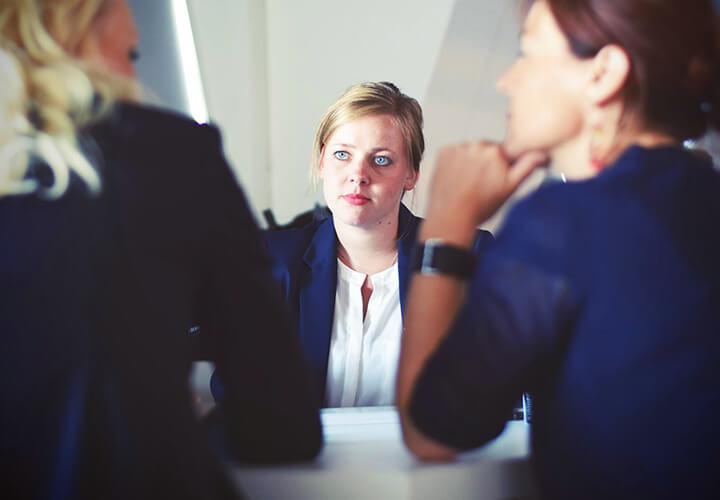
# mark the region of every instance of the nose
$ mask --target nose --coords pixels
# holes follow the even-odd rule
[[[348,177],[349,182],[355,184],[361,185],[368,184],[370,179],[369,174],[369,167],[368,162],[365,158],[361,158],[352,162],[350,166],[350,171]]]

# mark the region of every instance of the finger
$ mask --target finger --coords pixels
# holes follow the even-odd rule
[[[529,152],[519,157],[513,164],[508,173],[508,180],[513,190],[522,182],[538,167],[542,165],[546,165],[548,161],[548,157],[544,153],[536,152]]]

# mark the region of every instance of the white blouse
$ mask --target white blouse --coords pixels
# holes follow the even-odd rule
[[[367,275],[353,270],[338,260],[337,282],[334,315],[326,384],[326,400],[329,407],[393,405],[395,398],[395,387],[402,329],[402,320],[399,295],[398,263],[385,270],[369,276],[374,290],[370,296],[364,321],[363,316],[363,302],[361,288]]]

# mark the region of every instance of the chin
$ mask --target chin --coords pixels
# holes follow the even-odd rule
[[[549,149],[546,144],[541,144],[540,141],[524,141],[508,136],[502,144],[504,152],[510,161],[514,161],[523,155],[532,152],[540,152],[548,154]]]
[[[353,210],[333,210],[333,216],[335,220],[338,220],[347,225],[356,226],[361,226],[367,223],[367,216],[359,211]]]

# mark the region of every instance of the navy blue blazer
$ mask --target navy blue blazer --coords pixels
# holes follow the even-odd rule
[[[717,424],[720,405],[720,176],[709,163],[678,147],[648,149],[632,146],[614,164],[592,179],[543,187],[515,205],[475,274],[462,313],[470,319],[454,326],[427,361],[416,385],[409,412],[423,434],[461,450],[479,446],[501,433],[517,393],[525,389],[533,393],[533,460],[544,499],[715,499],[720,488],[720,431]]]
[[[217,129],[178,116],[134,105],[119,105],[113,114],[81,136],[103,158],[98,163],[103,181],[102,195],[92,198],[74,175],[68,193],[53,202],[34,195],[0,197],[0,477],[3,498],[44,499],[234,499],[240,496],[207,443],[191,403],[188,385],[196,338],[187,336],[189,326],[202,324],[204,350],[225,381],[227,394],[210,430],[222,429],[233,457],[248,461],[283,461],[313,457],[319,450],[322,440],[316,401],[301,353],[286,317],[278,313],[283,301],[273,285],[258,228],[224,158]],[[42,179],[43,166],[36,165],[37,177]]]
[[[272,274],[281,288],[292,318],[294,318],[301,347],[310,366],[320,401],[324,404],[328,360],[335,304],[337,277],[337,246],[333,218],[331,217],[321,222],[314,222],[302,228],[267,232],[265,240],[272,263]],[[421,218],[416,217],[402,203],[400,207],[398,230],[398,266],[401,307],[404,311],[410,267],[410,260]],[[479,256],[494,239],[489,231],[479,230],[473,249]]]

